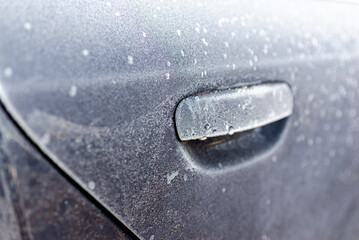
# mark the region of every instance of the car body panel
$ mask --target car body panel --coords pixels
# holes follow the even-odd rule
[[[359,64],[359,43],[358,6],[353,3],[314,1],[207,1],[118,1],[6,1],[0,9],[0,99],[7,110],[26,133],[48,157],[100,203],[141,238],[170,239],[315,239],[351,239],[359,233],[355,223],[359,217],[357,191],[359,163],[358,135],[359,125],[357,118],[359,97],[358,84]],[[243,146],[248,155],[244,160],[239,153],[217,167],[207,166],[200,152],[199,160],[191,154],[190,146],[179,141],[175,131],[174,114],[177,104],[186,97],[204,92],[233,86],[280,79],[290,84],[294,94],[294,112],[286,121],[280,136],[266,149],[259,151]],[[215,146],[226,152],[230,141],[224,141]],[[262,136],[262,145],[269,141],[269,136]],[[252,138],[260,139],[261,133]]]

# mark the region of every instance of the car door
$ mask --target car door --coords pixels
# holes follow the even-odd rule
[[[6,1],[0,6],[0,96],[4,118],[2,125],[10,124],[27,144],[17,144],[23,149],[33,148],[29,155],[36,155],[51,170],[50,177],[56,176],[94,211],[99,211],[104,226],[116,226],[112,236],[99,232],[98,239],[115,238],[123,232],[133,238],[152,239],[355,239],[358,234],[358,153],[358,102],[359,44],[358,7],[356,2],[328,1],[159,1],[147,0],[125,1]],[[206,99],[205,95],[213,102],[203,100],[213,111],[200,106],[192,112],[205,119],[214,118],[217,125],[225,126],[231,113],[238,113],[238,121],[233,122],[236,131],[227,128],[229,134],[207,134],[208,129],[213,130],[214,123],[200,127],[193,121],[184,127],[204,133],[197,139],[181,139],[181,126],[175,117],[181,101],[193,98]],[[41,225],[54,239],[64,237],[61,233],[66,231],[72,239],[82,239],[80,229],[94,229],[97,223],[85,221],[77,227],[60,228],[62,218],[50,220],[48,225],[24,214],[18,214],[10,234],[31,225],[33,230],[21,234],[30,238],[45,239],[47,235],[35,234]],[[248,101],[259,96],[248,92],[263,87],[273,94],[273,84],[287,84],[289,97],[278,103],[268,97],[257,101]],[[3,143],[4,156],[17,159],[14,166],[20,169],[27,157]],[[262,112],[276,108],[283,110],[285,104],[292,104],[287,115],[270,120]],[[221,94],[227,99],[231,90],[245,98],[237,96],[223,104],[212,98]],[[52,187],[37,186],[45,197],[58,186],[49,180]],[[252,114],[254,109],[263,109],[255,113],[263,120],[262,124],[248,124],[257,120]],[[30,181],[25,177],[33,171],[23,171],[23,184],[31,189]],[[35,198],[19,189],[19,199]],[[2,127],[3,142],[8,142],[6,132],[11,127]],[[241,130],[237,125],[240,121],[249,128]],[[77,216],[77,219],[95,219],[91,216]],[[31,212],[36,202],[24,207]],[[53,198],[48,205],[59,206]]]

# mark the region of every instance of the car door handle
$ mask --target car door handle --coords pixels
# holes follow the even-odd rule
[[[234,134],[266,125],[287,117],[291,115],[293,111],[293,94],[288,84],[284,82],[266,82],[262,83],[249,85],[192,96],[185,98],[178,104],[175,114],[175,123],[178,135],[181,141],[194,140],[204,140],[210,137],[215,137]]]

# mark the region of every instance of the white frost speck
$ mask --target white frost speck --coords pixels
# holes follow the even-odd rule
[[[77,87],[73,85],[74,86],[71,86],[68,93],[70,97],[75,97],[77,93]]]
[[[186,174],[185,173],[183,177],[184,181],[187,181],[188,178]]]
[[[146,33],[144,32],[142,32],[143,37],[146,37]]]
[[[85,49],[83,49],[82,52],[83,56],[88,56],[89,54],[89,50]]]
[[[154,235],[151,235],[150,238],[150,240],[154,240]]]
[[[199,27],[195,27],[195,31],[198,33],[200,33],[200,28]]]
[[[181,50],[181,55],[184,56],[185,54],[183,50]]]
[[[50,137],[49,133],[45,133],[40,139],[40,143],[44,145],[47,145],[50,141]]]
[[[111,3],[110,2],[106,2],[107,7],[108,6],[111,6]]]
[[[30,31],[32,28],[32,27],[31,23],[26,22],[24,25],[25,30],[26,30]]]
[[[167,174],[167,184],[171,184],[171,182],[179,173],[179,171],[176,171],[171,174]]]
[[[134,63],[133,58],[132,56],[127,56],[128,64],[131,65]]]
[[[228,47],[229,49],[229,43],[228,42],[224,42],[224,43],[227,49]]]
[[[268,236],[265,234],[262,235],[262,240],[270,240],[269,236]]]
[[[115,12],[115,16],[118,16],[116,17],[120,16],[120,12],[116,11],[118,12]]]
[[[12,76],[13,75],[13,71],[12,68],[8,67],[7,66],[4,70],[4,73],[5,77],[9,77],[8,78]]]
[[[259,35],[263,37],[264,36],[266,36],[266,33],[262,28],[259,33]]]
[[[263,49],[263,53],[266,54],[268,53],[268,45],[264,45]]]
[[[176,30],[177,35],[180,36],[181,36],[181,30]]]
[[[166,73],[165,76],[166,74],[166,78],[167,80],[170,79],[170,73]]]
[[[231,126],[229,126],[228,129],[228,133],[229,135],[233,135],[235,132],[234,128]]]
[[[94,190],[95,188],[95,183],[93,181],[89,181],[91,182],[88,182],[88,187],[90,190]]]
[[[208,43],[205,38],[203,38],[201,39],[204,45],[208,46]]]
[[[170,67],[171,66],[171,62],[169,61],[167,61],[167,66]]]
[[[227,54],[225,52],[223,55],[224,60],[225,59],[227,59]]]
[[[225,193],[226,192],[226,188],[222,188],[222,193]]]

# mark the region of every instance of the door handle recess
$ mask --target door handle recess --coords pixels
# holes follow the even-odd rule
[[[193,140],[204,140],[210,137],[215,137],[234,134],[266,125],[287,117],[293,113],[293,94],[289,85],[283,82],[267,82],[265,83],[250,85],[198,95],[185,98],[178,104],[175,114],[175,123],[178,135],[182,141]]]

